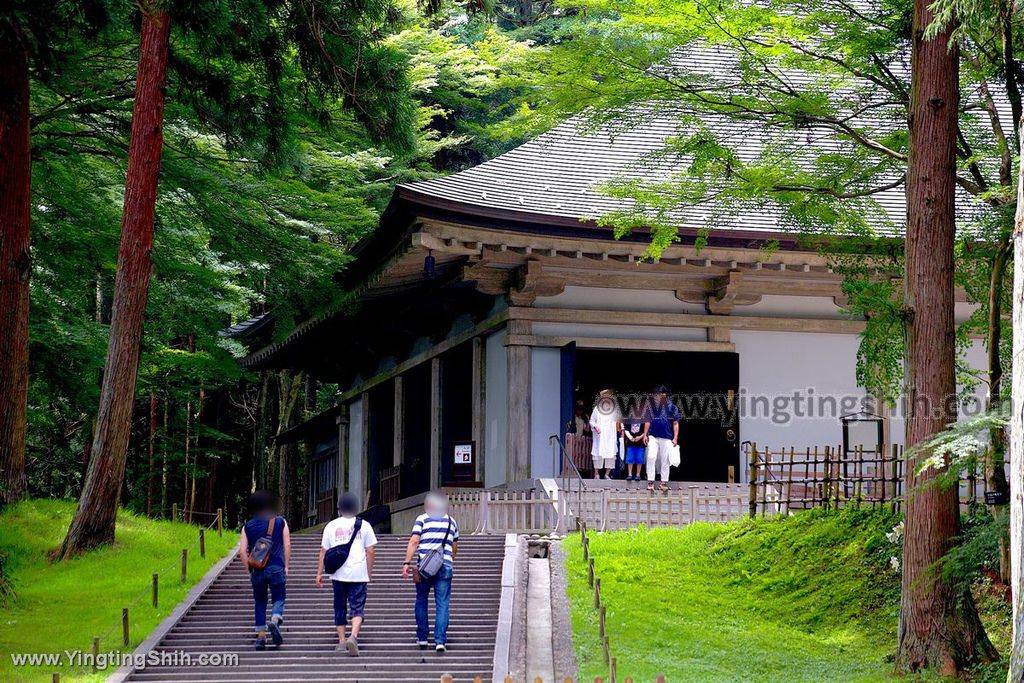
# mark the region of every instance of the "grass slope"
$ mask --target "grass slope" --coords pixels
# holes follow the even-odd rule
[[[851,510],[833,514],[811,511],[789,518],[737,522],[727,525],[696,524],[682,529],[636,530],[592,535],[590,544],[605,603],[611,648],[618,661],[619,680],[652,681],[657,673],[665,673],[669,681],[788,683],[836,681],[855,683],[891,681],[892,665],[885,659],[894,646],[899,594],[899,576],[888,564],[895,547],[884,537],[897,520],[890,514]],[[608,675],[599,648],[597,617],[577,534],[566,540],[574,638],[582,681]]]
[[[52,564],[47,553],[59,545],[69,525],[76,503],[52,500],[32,500],[16,504],[0,514],[0,551],[8,556],[5,570],[17,596],[4,607],[0,630],[0,681],[49,680],[52,672],[59,671],[63,680],[100,680],[105,677],[67,667],[14,667],[12,653],[62,652],[66,650],[89,651],[93,637],[114,629],[101,641],[100,652],[121,650],[121,609],[149,590],[153,573],[160,572],[159,609],[153,609],[148,594],[130,612],[131,648],[139,644],[185,595],[190,587],[218,560],[237,544],[237,534],[226,531],[221,539],[214,531],[206,536],[206,559],[199,558],[197,526],[153,520],[123,512],[119,514],[115,543],[67,562]],[[188,583],[180,583],[180,549],[189,548]]]

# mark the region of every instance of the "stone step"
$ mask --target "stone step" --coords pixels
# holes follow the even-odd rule
[[[259,652],[253,649],[251,586],[247,571],[237,562],[232,563],[161,640],[158,649],[170,656],[197,658],[204,654],[238,654],[238,666],[151,666],[133,673],[128,680],[173,683],[222,683],[227,682],[292,683],[329,680],[345,683],[431,683],[450,673],[456,681],[490,680],[500,598],[505,539],[503,535],[462,537],[455,565],[447,653],[420,650],[415,643],[414,583],[400,577],[408,537],[380,535],[373,580],[370,584],[358,659],[334,650],[336,636],[333,621],[332,591],[326,578],[324,588],[316,588],[314,580],[321,535],[292,534],[292,550],[283,633],[285,641],[282,647]],[[427,604],[432,622],[435,610],[432,597]]]

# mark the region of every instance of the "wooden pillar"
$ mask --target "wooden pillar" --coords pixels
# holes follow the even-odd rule
[[[364,507],[368,504],[369,488],[368,456],[370,439],[370,411],[371,407],[370,396],[368,392],[363,392],[360,397],[362,409],[361,414],[361,436],[358,453],[350,454],[350,458],[354,456],[359,459],[361,466],[361,479],[355,485],[359,488],[355,491]]]
[[[471,340],[472,350],[472,407],[471,428],[472,438],[475,443],[475,480],[484,482],[484,459],[485,429],[486,356],[483,337],[476,337]]]
[[[405,423],[404,408],[404,384],[402,375],[397,375],[394,379],[393,456],[392,465],[398,466],[402,463],[405,443],[405,436],[404,427]]]
[[[336,455],[336,488],[339,498],[342,492],[348,489],[347,473],[348,433],[348,406],[346,404],[341,406],[341,411],[339,415],[336,419],[336,423],[338,431],[338,445]]]
[[[430,411],[430,489],[436,489],[439,485],[441,460],[441,422],[443,406],[442,401],[443,390],[442,383],[442,362],[440,356],[435,356],[431,361]]]
[[[527,479],[530,475],[531,405],[531,347],[522,345],[507,345],[508,398],[508,441],[507,452],[509,481],[517,481]],[[528,335],[532,332],[530,322],[514,320],[509,322],[509,335]]]

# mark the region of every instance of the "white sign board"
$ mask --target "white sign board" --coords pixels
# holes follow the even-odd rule
[[[463,444],[454,444],[454,451],[453,462],[457,465],[471,465],[473,462],[473,444],[469,443]]]

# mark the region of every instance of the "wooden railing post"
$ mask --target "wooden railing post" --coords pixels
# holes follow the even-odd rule
[[[478,525],[478,532],[481,534],[491,534],[489,526],[489,510],[490,492],[486,490],[480,491],[479,504],[479,511],[480,521]]]
[[[223,508],[218,508],[216,512],[216,524],[217,528],[218,536],[223,536]]]
[[[758,464],[757,460],[758,456],[756,443],[752,443],[751,446],[749,461],[749,489],[748,512],[750,518],[755,518],[757,513],[757,490]]]
[[[181,581],[182,583],[186,582],[187,578],[187,549],[182,549],[181,554]]]
[[[205,536],[204,529],[200,527],[199,532],[199,542],[200,554],[201,558],[205,558],[206,553],[205,540]]]
[[[171,520],[173,521],[177,521],[178,517],[178,508],[177,503],[173,503],[172,506]]]
[[[97,635],[93,638],[92,649],[93,660],[92,665],[92,672],[97,674],[98,670],[99,646],[100,639]]]
[[[157,572],[152,575],[152,605],[154,609],[158,607],[158,586],[159,576]]]
[[[595,576],[594,581],[594,606],[597,610],[600,606],[600,578]]]
[[[124,647],[128,648],[130,641],[129,610],[126,606],[122,611],[122,620],[123,642]]]

